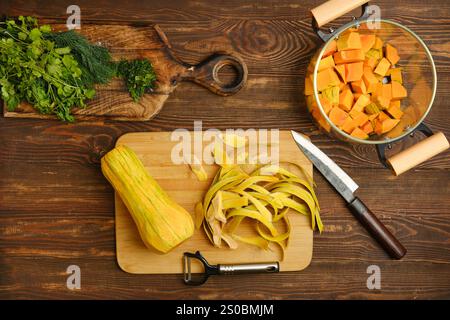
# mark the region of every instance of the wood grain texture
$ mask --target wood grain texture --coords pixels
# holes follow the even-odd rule
[[[102,121],[67,125],[55,121],[0,118],[0,272],[0,298],[52,298],[56,299],[101,298],[184,299],[191,298],[334,299],[362,298],[377,299],[450,299],[450,159],[448,151],[397,178],[378,164],[375,150],[371,146],[351,145],[333,140],[317,131],[306,113],[302,91],[306,65],[321,42],[311,30],[308,10],[323,1],[262,0],[196,1],[148,1],[130,0],[119,5],[113,1],[80,1],[83,19],[102,19],[106,21],[151,21],[160,25],[170,39],[175,53],[180,59],[191,64],[200,63],[211,51],[233,49],[247,62],[249,73],[247,86],[236,95],[223,99],[193,84],[185,83],[172,93],[161,112],[148,123]],[[113,191],[100,173],[99,158],[113,147],[118,137],[127,132],[172,130],[176,128],[193,129],[193,120],[203,120],[203,128],[275,128],[300,130],[305,133],[352,176],[361,187],[357,193],[409,250],[403,261],[391,261],[349,213],[344,203],[319,174],[315,174],[325,227],[323,235],[315,234],[312,264],[301,272],[211,279],[204,287],[186,288],[178,275],[129,275],[119,269],[115,256]],[[435,102],[425,122],[450,137],[448,102],[450,98],[450,5],[449,1],[373,1],[381,7],[383,17],[400,22],[415,31],[431,49],[437,68],[438,86]],[[48,1],[2,0],[0,4],[0,14],[35,14],[42,17],[64,20],[69,1],[60,0]],[[76,263],[82,268],[82,290],[73,292],[66,288],[66,267]],[[380,265],[382,275],[381,290],[368,290],[366,268],[372,264]],[[392,154],[419,140],[417,135],[393,146]]]

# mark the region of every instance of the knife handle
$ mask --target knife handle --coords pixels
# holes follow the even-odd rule
[[[391,257],[396,259],[400,259],[406,254],[407,250],[378,219],[362,201],[357,197],[347,205],[353,214],[366,229],[378,242],[383,248]]]

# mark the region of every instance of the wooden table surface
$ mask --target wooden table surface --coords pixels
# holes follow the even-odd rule
[[[322,2],[293,0],[159,1],[128,0],[123,2],[78,0],[83,20],[92,19],[156,22],[163,28],[180,58],[191,63],[199,62],[212,51],[224,49],[237,51],[249,65],[248,85],[238,94],[227,98],[219,97],[194,84],[184,83],[177,88],[157,117],[146,123],[103,123],[81,122],[71,125],[45,120],[0,119],[0,298],[68,298],[217,299],[321,299],[328,298],[411,299],[450,298],[450,160],[448,151],[397,178],[379,164],[374,147],[354,146],[333,140],[319,132],[308,118],[302,93],[306,65],[321,42],[311,30],[308,10]],[[116,262],[113,190],[100,173],[99,158],[112,148],[117,138],[125,132],[171,130],[182,127],[193,129],[193,120],[203,120],[204,128],[271,128],[294,129],[304,132],[352,176],[361,187],[359,195],[410,251],[402,261],[391,261],[347,210],[343,201],[316,171],[315,175],[325,228],[324,234],[315,234],[313,260],[308,268],[301,272],[211,279],[204,287],[193,288],[184,286],[179,275],[130,275],[120,270]],[[375,1],[382,9],[382,17],[403,23],[422,37],[434,56],[439,78],[435,103],[426,121],[434,130],[442,130],[449,138],[450,94],[450,1],[394,0]],[[73,1],[56,0],[22,1],[1,0],[0,15],[35,15],[39,17],[67,19],[66,9]],[[66,288],[66,267],[77,264],[81,269],[81,289],[72,291]],[[381,290],[367,290],[367,266],[375,264],[381,268]],[[394,145],[393,152],[414,143],[419,137]]]

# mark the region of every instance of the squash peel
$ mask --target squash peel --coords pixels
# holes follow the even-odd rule
[[[222,239],[231,249],[236,249],[238,242],[250,244],[269,251],[271,243],[281,248],[282,258],[287,247],[291,231],[291,227],[288,217],[290,212],[294,212],[311,217],[311,228],[323,232],[323,225],[319,215],[320,207],[313,188],[310,183],[310,176],[303,179],[286,169],[276,166],[261,166],[249,173],[245,172],[240,165],[227,165],[219,168],[209,189],[206,193],[203,200],[197,209],[202,210],[204,229],[214,246],[222,247]],[[257,236],[239,235],[239,227],[243,221],[253,224]],[[284,232],[280,231],[280,225],[284,225]]]

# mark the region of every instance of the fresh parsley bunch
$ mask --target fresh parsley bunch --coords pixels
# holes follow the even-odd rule
[[[154,71],[153,67],[150,61],[146,59],[138,59],[130,61],[123,60],[118,63],[117,75],[124,79],[129,92],[134,101],[138,102],[145,92],[145,91],[154,87],[154,83],[156,80],[156,75]]]
[[[69,47],[56,47],[54,42],[45,39],[45,34],[51,33],[51,27],[47,25],[39,26],[35,17],[20,17],[16,20],[8,20],[0,23],[0,78],[1,96],[9,110],[13,111],[21,101],[27,101],[41,114],[54,114],[61,120],[70,122],[74,120],[70,110],[75,106],[86,107],[85,100],[93,98],[95,91],[92,87],[83,85],[81,79],[82,72]]]

